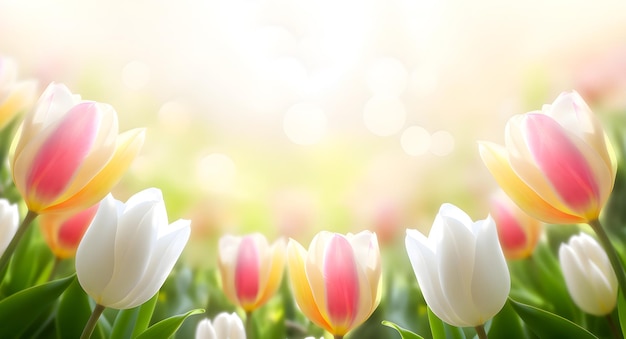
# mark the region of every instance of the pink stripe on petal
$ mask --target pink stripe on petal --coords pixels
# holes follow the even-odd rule
[[[529,147],[536,163],[565,203],[575,210],[588,208],[592,201],[599,199],[599,189],[591,168],[580,151],[564,133],[561,126],[551,118],[542,114],[533,114],[526,117],[524,125]]]
[[[257,250],[257,247],[252,237],[247,236],[242,239],[238,249],[235,273],[235,288],[238,299],[243,304],[254,303],[258,295],[260,270],[259,254]]]
[[[335,326],[345,323],[347,326],[351,323],[358,312],[359,288],[359,282],[356,267],[356,263],[353,250],[347,239],[336,234],[330,241],[325,251],[323,271],[325,279],[325,285],[327,304],[327,310],[330,323]]]
[[[100,115],[94,103],[82,103],[75,106],[64,116],[62,121],[41,148],[33,160],[27,181],[27,190],[29,194],[33,194],[37,199],[52,200],[61,194],[66,188],[90,151],[96,138],[100,119]]]

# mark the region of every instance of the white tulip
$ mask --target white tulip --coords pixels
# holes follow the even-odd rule
[[[612,312],[616,304],[618,289],[618,281],[606,253],[596,240],[584,233],[570,237],[569,243],[560,245],[559,252],[559,260],[563,273],[568,291],[577,306],[585,312],[598,316],[602,316]]]
[[[78,247],[75,262],[78,279],[81,286],[95,301],[98,305],[119,309],[125,309],[137,306],[147,301],[161,288],[184,248],[190,235],[190,221],[179,219],[168,226],[168,219],[161,191],[155,187],[136,193],[125,204],[113,198],[110,194],[102,201],[94,219],[85,234]]]
[[[242,321],[236,313],[229,314],[225,312],[218,314],[212,323],[210,319],[206,318],[199,322],[196,328],[195,339],[246,339],[246,335]]]
[[[17,230],[19,223],[19,213],[18,208],[16,204],[11,204],[8,200],[4,199],[0,199],[0,255],[4,252]]]
[[[482,325],[500,311],[504,305],[510,290],[510,278],[508,268],[499,242],[495,223],[489,215],[487,219],[473,222],[467,214],[454,205],[443,203],[427,238],[416,230],[408,230],[405,241],[408,255],[426,302],[435,315],[447,323],[459,327],[469,326],[474,327]]]

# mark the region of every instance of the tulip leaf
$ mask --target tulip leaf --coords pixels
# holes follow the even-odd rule
[[[117,314],[112,327],[111,339],[133,338],[136,337],[147,329],[155,307],[158,294],[157,292],[152,298],[145,303],[139,306],[130,309],[120,310]]]
[[[526,337],[522,321],[513,308],[510,301],[508,299],[507,301],[502,309],[492,320],[488,333],[489,338],[494,339],[525,339]]]
[[[428,317],[432,335],[434,339],[466,339],[465,335],[461,328],[456,327],[448,324],[444,322],[435,315],[428,306]]]
[[[390,321],[382,321],[382,324],[389,327],[393,328],[398,331],[402,339],[423,339],[423,337],[404,328],[403,328],[396,324]]]
[[[74,280],[61,296],[56,318],[57,338],[79,338],[92,312],[91,307],[89,302],[89,298],[80,285],[78,280]],[[93,333],[91,338],[104,338],[104,334],[96,329]]]
[[[184,314],[173,316],[169,318],[163,320],[151,326],[137,337],[139,339],[167,339],[174,335],[176,331],[180,328],[184,320],[193,315],[204,313],[204,309],[194,309]]]
[[[533,306],[524,304],[513,300],[509,298],[511,305],[530,330],[541,339],[556,338],[563,338],[592,339],[597,337],[582,327],[558,315],[546,311]]]
[[[19,337],[40,314],[55,302],[57,299],[68,287],[75,279],[75,274],[68,277],[56,280],[20,291],[0,301],[0,331],[0,338],[8,338]]]

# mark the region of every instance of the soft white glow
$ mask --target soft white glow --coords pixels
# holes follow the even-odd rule
[[[236,176],[236,166],[232,159],[226,155],[221,153],[212,153],[200,159],[197,163],[196,172],[196,176],[201,187],[210,191],[224,192],[231,191],[234,187]]]
[[[454,138],[450,132],[441,130],[433,133],[432,138],[431,153],[438,156],[445,156],[449,154],[454,150],[455,146],[455,142]]]
[[[129,89],[134,90],[140,90],[146,86],[149,82],[151,77],[151,73],[150,69],[148,65],[140,61],[134,60],[125,65],[122,71],[122,81],[125,86]]]
[[[388,97],[374,96],[365,104],[363,117],[366,127],[373,133],[380,136],[389,136],[398,132],[404,126],[406,115],[406,111],[403,103],[398,98]]]
[[[429,132],[422,127],[418,126],[410,126],[404,130],[401,136],[401,140],[400,140],[402,149],[409,155],[414,156],[418,156],[427,153],[431,146],[431,136]]]
[[[314,105],[306,103],[298,103],[289,108],[284,117],[283,124],[283,128],[286,135],[292,142],[302,145],[310,145],[318,143],[322,138],[326,132],[327,128],[327,118],[322,109]]]
[[[185,132],[191,124],[191,117],[189,112],[187,108],[182,104],[176,101],[169,101],[162,105],[158,112],[158,119],[161,126],[165,127],[168,131],[179,132]]]
[[[276,80],[278,80],[288,87],[301,93],[306,89],[308,78],[307,70],[299,60],[293,57],[280,57],[273,60],[269,68],[272,77]]]
[[[399,59],[388,57],[377,59],[367,72],[366,81],[368,86],[374,95],[388,96],[395,97],[400,96],[405,90],[407,85],[408,73],[403,63],[398,60]]]
[[[438,85],[439,78],[438,72],[435,68],[431,67],[426,67],[422,66],[413,70],[410,77],[410,87],[418,93],[416,94],[425,95],[429,94],[435,91]]]

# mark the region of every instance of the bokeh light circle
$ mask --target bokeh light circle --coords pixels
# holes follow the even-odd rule
[[[323,110],[318,106],[308,103],[297,103],[289,108],[286,113],[283,120],[283,130],[287,137],[294,143],[301,145],[312,145],[318,143],[326,133],[327,129],[327,118]]]
[[[404,104],[397,98],[390,97],[374,96],[365,105],[363,115],[364,122],[368,130],[379,136],[389,136],[398,132],[404,125],[406,117],[406,110]]]
[[[431,146],[431,136],[429,132],[422,127],[413,125],[415,126],[410,126],[404,130],[401,136],[401,140],[400,140],[402,149],[409,155],[413,156],[417,156],[425,154],[428,152]]]

